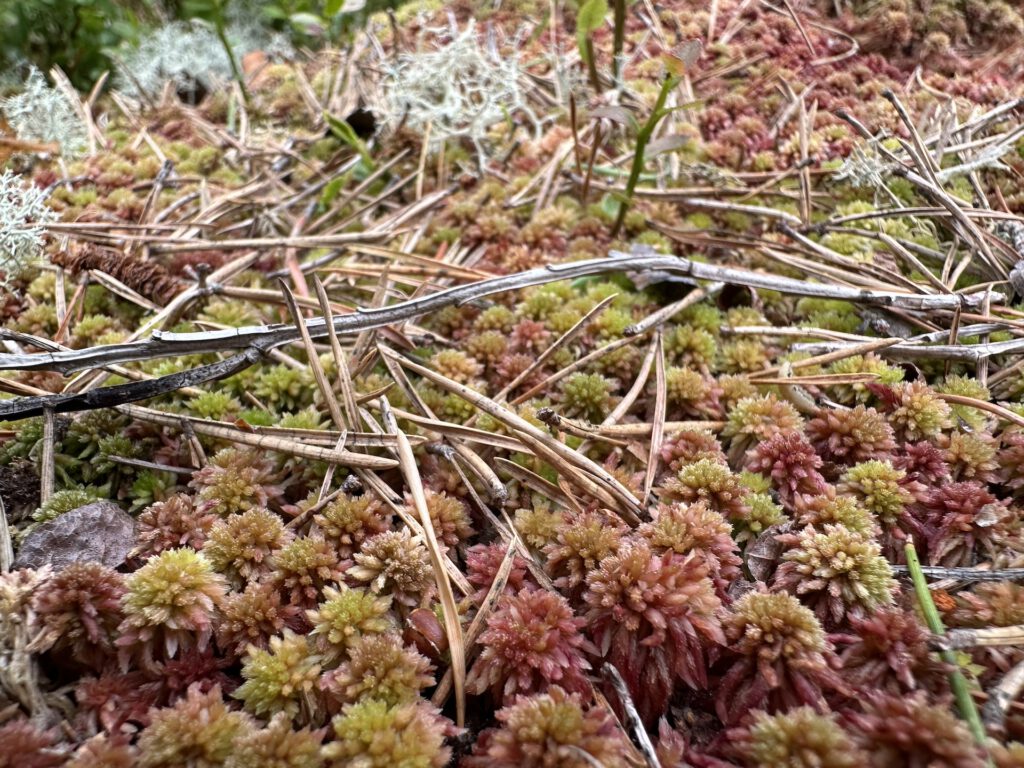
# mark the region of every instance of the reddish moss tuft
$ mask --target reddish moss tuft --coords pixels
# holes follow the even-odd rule
[[[625,768],[627,747],[613,721],[606,711],[597,707],[585,710],[578,695],[567,693],[559,686],[552,686],[546,694],[517,697],[514,703],[495,714],[501,727],[483,732],[475,745],[473,754],[461,763],[468,768],[542,768],[549,765],[564,768],[590,768],[595,764],[610,768]]]
[[[545,548],[547,571],[554,579],[554,584],[561,590],[575,593],[581,589],[588,573],[595,568],[602,559],[618,549],[626,530],[620,521],[600,512],[584,512],[567,516],[558,528],[556,540]]]
[[[820,712],[828,711],[824,693],[834,691],[847,692],[846,686],[834,669],[838,662],[820,624],[812,612],[790,595],[749,592],[734,604],[732,613],[724,620],[726,634],[734,660],[716,690],[715,706],[720,719],[727,724],[737,723],[752,707],[775,712],[799,705],[808,705]]]
[[[809,707],[799,707],[783,714],[769,715],[762,711],[753,713],[753,720],[744,727],[728,730],[726,752],[745,768],[777,768],[784,765],[793,768],[859,768],[867,764],[867,755],[856,748],[850,735],[838,724],[833,716],[821,714]]]
[[[55,768],[64,764],[66,760],[65,750],[57,745],[58,735],[56,729],[41,730],[26,719],[17,718],[0,726],[0,742],[3,746],[0,758],[0,768]]]
[[[388,509],[370,493],[357,497],[341,494],[314,516],[314,522],[326,538],[334,545],[339,556],[343,559],[349,559],[365,540],[390,528],[393,516]]]
[[[947,567],[973,565],[977,556],[995,559],[1007,548],[1019,550],[1021,546],[1018,517],[1008,506],[1009,500],[999,500],[978,482],[958,482],[933,488],[924,504],[926,519],[930,527],[928,539],[929,562]]]
[[[304,625],[301,607],[285,603],[279,589],[271,582],[251,582],[242,593],[229,593],[222,606],[222,619],[216,631],[217,644],[224,652],[236,657],[242,657],[250,645],[264,650],[268,647],[270,638],[281,633],[286,627],[296,631]]]
[[[320,679],[320,687],[333,701],[342,704],[352,703],[365,698],[384,701],[390,706],[417,700],[421,690],[434,684],[433,669],[429,661],[412,648],[405,646],[397,633],[359,635],[348,647],[348,660],[336,669],[325,673]]]
[[[779,433],[757,445],[748,455],[746,464],[749,471],[762,474],[770,478],[773,486],[777,490],[783,506],[789,510],[799,509],[803,506],[805,498],[819,495],[826,490],[826,481],[819,471],[823,462],[806,438],[800,432],[788,431]]]
[[[575,616],[565,598],[542,589],[525,589],[514,595],[502,596],[494,612],[487,618],[487,628],[480,637],[482,651],[467,676],[467,691],[477,694],[490,690],[496,701],[510,702],[514,695],[545,691],[549,685],[558,684],[570,691],[583,692],[589,688],[584,675],[590,666],[582,654],[590,648],[579,631],[586,622]]]
[[[862,712],[845,712],[845,719],[856,741],[868,753],[871,766],[946,766],[950,768],[982,768],[985,764],[974,741],[963,722],[955,716],[949,708],[928,703],[925,694],[893,695],[874,692],[860,698]]]
[[[726,457],[716,437],[708,432],[692,430],[682,430],[663,440],[660,450],[660,457],[666,468],[673,474],[677,472],[684,466],[703,459],[710,459],[723,464],[726,463]]]
[[[212,527],[203,553],[210,561],[215,569],[224,575],[237,586],[266,575],[269,571],[268,557],[293,540],[293,534],[285,528],[280,516],[262,508],[254,508],[239,514],[233,514],[218,522]]]
[[[220,689],[216,687],[205,693],[194,685],[173,707],[154,710],[151,714],[150,723],[140,734],[138,743],[141,767],[146,768],[176,768],[187,765],[197,768],[216,768],[223,765],[232,752],[235,739],[253,727],[252,721],[244,713],[229,711],[225,704]]]
[[[659,504],[651,513],[651,521],[640,526],[637,532],[649,542],[653,551],[659,554],[669,549],[679,555],[693,554],[704,562],[709,576],[715,585],[720,597],[724,598],[729,584],[738,577],[742,563],[738,553],[738,548],[732,537],[732,525],[718,513],[709,509],[702,503],[687,505],[676,503],[672,504]]]
[[[187,494],[179,493],[147,507],[137,518],[137,544],[132,556],[144,559],[169,549],[188,546],[196,550],[202,549],[211,529],[218,518],[214,513],[198,511]]]
[[[821,530],[808,526],[799,532],[779,535],[776,539],[787,547],[773,583],[774,588],[787,591],[798,596],[813,608],[818,618],[824,623],[838,624],[847,616],[863,616],[880,607],[891,604],[897,587],[888,561],[881,555],[880,548],[871,535],[851,530],[840,524],[826,524]]]
[[[499,541],[491,544],[477,544],[466,551],[466,578],[477,590],[470,596],[478,605],[482,603],[496,577],[507,552],[507,546]],[[505,594],[514,594],[525,588],[537,586],[534,580],[529,576],[527,562],[518,554],[513,556],[512,566],[503,590]]]
[[[408,529],[380,533],[368,539],[354,557],[355,565],[346,573],[350,578],[370,585],[378,592],[391,595],[396,602],[411,609],[426,604],[433,595],[436,587],[429,554],[420,540],[412,537]]]
[[[690,504],[702,501],[709,508],[719,513],[728,520],[735,523],[745,520],[749,511],[747,498],[749,491],[727,465],[708,459],[702,459],[691,464],[684,465],[675,476],[662,484],[659,490],[662,501],[680,501]]]
[[[227,448],[220,451],[212,457],[209,464],[193,474],[189,485],[196,491],[201,510],[223,515],[242,512],[257,507],[266,507],[270,501],[280,499],[282,491],[274,463],[254,450]]]
[[[589,573],[584,601],[590,608],[585,619],[601,656],[619,669],[642,716],[649,723],[665,712],[674,681],[678,679],[692,688],[704,688],[707,684],[708,650],[725,642],[717,614],[720,604],[704,561],[695,555],[681,557],[670,550],[659,555],[643,539],[625,543],[618,552],[602,560],[598,568]]]
[[[124,617],[120,603],[126,591],[124,575],[98,563],[73,563],[43,583],[35,592],[33,606],[40,633],[34,640],[34,647],[39,650],[50,650],[58,657],[67,652],[76,662],[97,670],[114,654],[117,629]]]
[[[844,678],[861,691],[880,691],[901,695],[917,690],[924,690],[941,698],[948,697],[948,665],[941,662],[931,648],[931,634],[914,616],[894,607],[883,607],[868,616],[850,618],[851,635],[844,635],[833,638],[836,643],[849,643],[840,653]]]
[[[297,538],[273,554],[270,561],[271,578],[282,590],[291,604],[311,608],[316,605],[325,587],[339,583],[349,565],[349,561],[342,560],[334,545],[318,533]]]
[[[847,466],[874,459],[882,460],[890,457],[896,447],[893,431],[882,414],[872,408],[859,405],[854,408],[846,410],[832,409],[824,410],[807,424],[807,434],[814,447],[824,461]]]

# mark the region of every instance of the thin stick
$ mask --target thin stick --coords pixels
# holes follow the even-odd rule
[[[429,552],[442,607],[445,627],[449,642],[450,658],[456,698],[456,722],[460,728],[465,724],[465,687],[466,665],[464,639],[457,606],[445,565],[446,558],[442,553],[434,530],[421,479],[412,449],[403,431],[399,429],[393,413],[389,409],[386,397],[381,397],[381,414],[385,430],[399,439],[397,449],[399,465],[420,519]]]
[[[574,340],[590,323],[618,294],[615,294],[604,299],[589,311],[567,331],[537,357],[529,366],[506,385],[502,389],[493,399],[501,402],[509,393],[513,391],[535,371],[539,369],[558,349]]]
[[[660,450],[664,432],[667,403],[666,367],[662,334],[660,329],[655,332],[654,348],[655,366],[655,407],[653,416],[648,458],[641,499],[641,504],[646,508],[649,500],[652,487],[659,468],[660,458]]]
[[[1011,581],[1024,580],[1024,568],[1005,569],[961,568],[948,568],[936,566],[921,566],[919,570],[926,577],[938,580],[953,579],[959,581]],[[892,565],[893,572],[897,574],[905,574],[909,573],[907,566]]]
[[[555,265],[451,288],[423,297],[383,307],[364,309],[335,318],[334,327],[338,334],[354,334],[408,320],[452,305],[458,306],[498,292],[511,291],[552,282],[611,272],[656,271],[803,296],[846,300],[867,305],[918,310],[953,309],[958,306],[977,307],[987,300],[985,296],[968,294],[923,295],[861,289],[816,283],[764,273],[706,264],[673,256],[628,254],[613,251],[605,258]],[[0,370],[54,370],[67,373],[108,365],[155,358],[250,348],[262,351],[300,340],[300,333],[293,326],[275,325],[196,333],[156,333],[148,340],[122,344],[102,345],[88,349],[30,354],[0,354]],[[324,318],[314,318],[306,321],[311,338],[321,338],[327,334]],[[1004,294],[992,293],[991,300],[998,303],[1005,299]],[[993,354],[1006,353],[1000,345],[988,345],[999,350]]]
[[[1024,690],[1024,662],[1020,662],[1004,675],[1003,679],[988,693],[989,697],[982,710],[982,720],[988,729],[999,734],[1005,734],[1006,726],[1005,722],[1008,709]]]
[[[1008,421],[1018,426],[1024,427],[1024,418],[1009,410],[999,405],[978,399],[965,396],[941,393],[937,393],[941,399],[952,404],[971,407],[986,411],[994,415],[1003,420]]]
[[[624,335],[633,336],[641,334],[670,320],[676,315],[691,306],[720,292],[725,284],[718,282],[702,287],[693,290],[683,298],[661,308],[634,324],[627,326],[624,331]]]
[[[534,397],[568,376],[584,368],[605,355],[617,349],[633,343],[635,337],[624,337],[612,341],[596,349],[549,376],[511,401],[511,405],[518,405]]]
[[[953,650],[980,647],[999,647],[1024,645],[1024,624],[1004,627],[968,628],[950,630],[936,644],[941,648],[947,648]]]
[[[347,426],[351,429],[355,429],[359,423],[359,417],[354,390],[347,361],[333,324],[333,316],[330,302],[322,282],[318,276],[314,276],[314,284],[319,302],[324,316],[331,348],[337,370],[340,389],[347,419]]]
[[[594,477],[614,496],[620,501],[619,507],[628,523],[637,524],[641,510],[638,499],[605,469],[590,459],[549,436],[526,420],[472,389],[453,381],[390,350],[380,348],[381,354],[395,360],[405,367],[490,414],[517,432],[536,441],[567,464]]]
[[[332,419],[336,427],[343,432],[346,430],[346,423],[341,408],[327,379],[312,339],[306,326],[300,310],[295,300],[295,296],[283,280],[279,280],[279,286],[290,313],[300,334],[307,354],[308,364],[313,373],[314,379],[325,401]],[[325,309],[330,310],[329,304]]]
[[[43,428],[43,448],[42,452],[40,486],[40,503],[45,504],[52,496],[54,491],[55,455],[55,420],[53,408],[45,408],[43,412],[44,423]]]
[[[465,634],[465,645],[470,656],[475,655],[475,644],[483,630],[485,620],[493,611],[503,594],[516,557],[518,536],[513,528],[508,534],[510,538],[505,554],[482,604],[470,624]],[[446,671],[431,697],[432,704],[442,707],[451,689],[453,678],[451,666]]]
[[[9,572],[13,564],[14,558],[13,544],[5,507],[2,497],[0,497],[0,573],[4,573]]]
[[[648,768],[661,768],[661,765],[649,736],[629,693],[626,685],[616,667],[607,662],[602,665],[601,671],[603,676],[609,681],[616,692],[625,713],[627,722],[644,758]]]
[[[118,410],[134,418],[166,426],[175,427],[180,426],[183,421],[188,423],[196,433],[218,438],[241,444],[348,467],[370,469],[391,469],[398,467],[398,462],[392,459],[347,451],[305,444],[300,442],[223,427],[203,420],[174,414],[166,414],[159,411],[132,405],[121,405]]]

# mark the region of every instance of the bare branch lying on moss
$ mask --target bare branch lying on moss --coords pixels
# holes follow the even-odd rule
[[[953,579],[960,581],[1001,581],[1024,580],[1024,568],[1000,569],[992,570],[980,568],[958,567],[921,566],[921,571],[925,577],[936,580]],[[908,575],[908,568],[902,565],[892,565],[892,571],[898,575]]]
[[[935,644],[937,648],[955,650],[978,647],[988,647],[1019,646],[1024,645],[1024,624],[1005,627],[967,628],[947,630],[945,637],[937,638]]]
[[[401,322],[451,306],[459,306],[496,293],[516,290],[552,282],[612,272],[655,272],[777,291],[793,295],[845,300],[866,305],[926,311],[940,309],[977,308],[984,299],[984,295],[960,294],[923,295],[858,289],[837,285],[827,285],[741,269],[704,264],[673,256],[654,254],[628,254],[612,251],[609,258],[595,259],[545,267],[450,288],[431,295],[379,308],[364,309],[334,318],[334,330],[340,334],[352,334]],[[65,374],[114,364],[189,354],[207,353],[248,348],[262,352],[300,340],[299,331],[292,325],[276,324],[197,333],[154,333],[149,339],[129,343],[97,346],[89,349],[33,354],[0,354],[0,370],[54,370]],[[306,325],[312,338],[324,338],[328,333],[323,317],[307,320]],[[990,296],[995,303],[1006,298],[997,292]],[[1024,344],[1023,340],[1006,344]],[[965,359],[976,360],[969,354]]]
[[[910,343],[899,343],[877,350],[876,354],[885,358],[902,361],[929,360],[945,360],[972,364],[994,356],[1024,353],[1024,339],[1014,339],[1007,341],[967,346],[946,344],[928,346]],[[853,345],[841,342],[795,344],[793,350],[815,355],[841,350]]]
[[[66,393],[25,397],[0,402],[0,421],[8,421],[41,415],[47,407],[54,413],[65,413],[114,407],[163,395],[195,385],[228,377],[253,365],[260,359],[261,353],[253,348],[211,364],[157,378],[100,388],[76,394]]]

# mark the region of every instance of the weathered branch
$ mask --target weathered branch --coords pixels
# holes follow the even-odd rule
[[[859,289],[836,285],[827,285],[735,268],[715,266],[667,255],[612,252],[609,258],[595,259],[545,267],[450,288],[431,295],[380,308],[364,309],[335,317],[333,323],[337,334],[349,335],[409,320],[451,305],[459,306],[499,292],[511,291],[552,282],[611,272],[656,272],[778,291],[794,295],[838,299],[876,306],[918,310],[968,308],[979,307],[985,296],[957,294],[922,295]],[[0,370],[52,370],[67,374],[87,369],[163,357],[250,349],[262,352],[300,340],[299,331],[290,323],[193,333],[169,333],[154,331],[149,339],[129,343],[97,346],[89,349],[27,354],[0,354]],[[311,338],[323,338],[328,334],[323,317],[305,321]],[[993,292],[992,300],[998,302],[1005,297]]]
[[[58,394],[17,398],[0,402],[0,422],[21,419],[42,414],[46,408],[55,413],[65,413],[113,407],[159,396],[202,383],[228,377],[253,365],[261,357],[261,351],[250,349],[231,357],[214,363],[152,379],[90,390],[79,394]]]
[[[931,360],[946,360],[971,364],[994,356],[1024,353],[1024,339],[1012,339],[1007,341],[972,345],[925,345],[914,343],[900,343],[878,350],[876,354],[885,358],[902,361]],[[814,355],[840,350],[852,346],[853,342],[820,342],[794,345],[794,350]]]
[[[960,581],[1003,581],[1024,580],[1024,568],[1004,569],[991,570],[978,568],[953,567],[949,568],[937,566],[921,566],[920,569],[923,575],[932,579],[954,579]],[[907,567],[902,565],[893,565],[892,570],[899,575],[907,575],[909,572]]]
[[[1008,671],[1000,682],[988,692],[989,697],[982,710],[982,716],[983,722],[988,730],[1000,735],[1005,734],[1007,713],[1011,705],[1020,695],[1024,687],[1024,662],[1020,662]]]

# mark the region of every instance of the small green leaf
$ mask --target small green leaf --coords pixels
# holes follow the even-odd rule
[[[589,34],[599,28],[608,12],[608,6],[606,0],[587,0],[580,8],[577,18],[577,30],[582,30]]]
[[[617,216],[622,204],[621,199],[616,199],[621,193],[612,192],[607,194],[600,200],[600,206],[603,212],[610,217]]]
[[[588,0],[580,8],[576,19],[577,27],[577,41],[581,57],[584,63],[589,63],[588,41],[591,33],[599,28],[608,12],[608,6],[606,0]]]
[[[331,132],[339,139],[351,147],[359,153],[364,163],[368,166],[373,167],[373,163],[365,144],[358,136],[350,124],[344,120],[338,118],[324,112],[325,119]]]
[[[331,206],[344,186],[346,179],[343,175],[332,180],[326,184],[321,194],[319,201],[319,206],[321,210],[326,210]]]
[[[317,15],[312,13],[301,12],[289,15],[289,22],[295,30],[304,34],[314,34],[319,35],[327,27],[327,23],[324,19]]]

